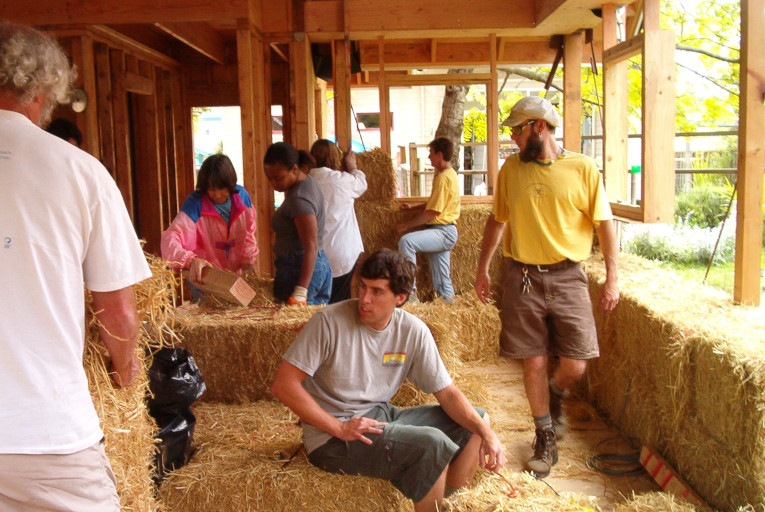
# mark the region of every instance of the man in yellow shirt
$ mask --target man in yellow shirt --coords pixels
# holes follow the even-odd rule
[[[396,226],[397,235],[401,235],[414,228],[425,224],[426,229],[405,234],[399,241],[398,250],[416,265],[416,252],[427,253],[433,286],[438,295],[450,303],[454,294],[450,274],[450,251],[456,243],[458,237],[455,223],[460,213],[460,196],[457,175],[450,162],[454,149],[453,143],[446,137],[438,137],[429,144],[429,158],[435,172],[431,195],[426,203],[414,206],[404,203],[400,206],[402,210],[424,210],[413,218]],[[416,283],[410,295],[416,300]]]
[[[598,357],[599,352],[586,275],[579,263],[589,256],[592,246],[592,232],[596,230],[606,265],[607,277],[599,298],[599,305],[607,313],[618,304],[617,247],[613,218],[598,169],[591,158],[561,149],[555,138],[555,128],[561,124],[561,118],[547,99],[530,95],[516,103],[504,124],[512,128],[512,138],[521,151],[508,158],[499,173],[493,211],[485,227],[475,287],[479,299],[485,302],[490,294],[489,264],[504,232],[503,254],[507,262],[501,309],[502,330],[500,335],[501,355],[523,361],[525,388],[535,426],[534,454],[524,467],[539,477],[547,476],[558,458],[557,443],[565,429],[562,402],[568,388],[584,374],[587,360]],[[550,379],[548,375],[548,358],[551,353],[560,359]]]

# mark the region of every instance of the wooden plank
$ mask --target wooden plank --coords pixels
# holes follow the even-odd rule
[[[135,222],[132,168],[132,157],[130,151],[131,144],[129,124],[129,117],[127,103],[127,92],[125,86],[125,59],[124,52],[117,50],[109,51],[112,91],[112,108],[114,119],[115,165],[115,177],[131,218]]]
[[[563,105],[563,147],[577,153],[582,151],[581,138],[581,96],[582,64],[583,32],[564,36],[564,82]]]
[[[462,0],[444,0],[437,2],[425,0],[417,2],[410,0],[378,0],[371,2],[360,0],[346,0],[348,24],[352,29],[349,34],[355,39],[360,35],[366,38],[375,38],[383,33],[408,32],[432,33],[437,31],[483,33],[487,30],[520,28],[529,29],[536,23],[533,3],[516,3],[509,9],[506,2],[494,0],[473,0],[468,9]],[[319,36],[323,33],[342,34],[344,30],[344,0],[326,0],[319,2],[307,2],[305,8],[306,30],[314,40],[314,33]],[[444,13],[459,13],[459,17],[443,15]]]
[[[99,135],[95,67],[93,44],[93,39],[86,35],[72,38],[72,54],[73,62],[77,68],[78,74],[76,85],[84,90],[88,99],[88,105],[83,113],[76,115],[76,122],[83,135],[82,149],[88,152],[96,158],[100,160],[100,144]]]
[[[497,53],[496,34],[491,34],[489,38],[488,45],[490,53],[490,80],[486,87],[487,103],[487,140],[488,168],[487,181],[488,193],[492,195],[495,187],[498,173],[499,135],[498,77],[497,70]]]
[[[165,55],[146,45],[142,44],[126,35],[111,28],[103,25],[93,25],[88,27],[94,37],[103,42],[107,43],[116,49],[121,49],[127,54],[146,60],[164,68],[177,70],[181,68],[180,62]]]
[[[765,92],[765,41],[762,28],[765,23],[765,8],[763,0],[742,0],[741,5],[741,66],[738,168],[738,192],[736,248],[733,298],[735,303],[759,306],[761,298],[760,259],[762,240],[763,169],[765,165],[765,107],[763,103]]]
[[[338,147],[343,151],[348,151],[351,147],[351,123],[350,100],[350,65],[346,59],[346,45],[344,41],[339,40],[334,42],[333,75],[334,104],[335,118],[335,131]]]
[[[136,169],[140,169],[140,179],[135,180],[137,229],[139,237],[146,240],[144,251],[157,255],[160,253],[160,241],[163,228],[163,196],[161,192],[161,183],[159,154],[158,147],[158,117],[156,101],[154,96],[134,95],[132,99],[132,104],[134,151],[133,155]],[[138,70],[154,80],[154,68],[142,61]]]
[[[57,0],[36,0],[32,2],[20,2],[13,0],[0,3],[0,18],[31,25],[80,24],[114,24],[168,22],[185,22],[234,19],[248,15],[250,0],[228,0],[224,2],[211,2],[203,0],[163,0],[159,3],[155,0],[132,0],[128,2],[121,0],[68,0],[64,2]]]
[[[231,303],[246,306],[252,301],[256,294],[255,290],[250,287],[248,283],[234,273],[224,270],[209,266],[202,268],[202,279],[201,283],[193,283],[196,287],[205,292],[210,293],[221,299]],[[188,278],[189,272],[183,269],[182,273],[184,277]]]
[[[463,74],[439,74],[417,75],[395,75],[387,77],[386,82],[388,86],[402,86],[433,85],[452,85],[485,84],[490,82],[492,77],[491,73],[467,73]]]
[[[141,95],[151,96],[155,94],[155,82],[149,78],[145,77],[133,72],[125,72],[125,87],[128,93],[129,92]]]
[[[192,121],[191,110],[184,98],[181,75],[177,73],[171,73],[171,80],[173,111],[173,128],[175,132],[174,142],[178,204],[180,206],[187,195],[194,191],[194,174],[192,129]]]
[[[315,140],[315,112],[313,107],[314,93],[314,79],[310,43],[304,36],[300,41],[292,41],[289,45],[290,58],[289,65],[290,99],[289,105],[294,143],[297,148],[309,148]]]
[[[157,116],[157,132],[156,143],[159,163],[158,168],[160,183],[160,195],[163,207],[161,211],[163,216],[160,220],[162,229],[168,226],[177,212],[177,206],[171,209],[172,203],[170,189],[170,165],[168,157],[168,132],[166,106],[167,108],[166,97],[167,93],[162,71],[159,69],[155,69],[155,89],[156,93],[154,97]]]
[[[604,109],[603,150],[604,181],[608,198],[611,202],[628,201],[628,157],[627,153],[628,143],[628,102],[627,61],[621,61],[603,64],[603,97]],[[603,27],[604,55],[608,48],[617,44],[617,31],[616,6],[612,4],[603,5]]]
[[[208,23],[200,22],[190,22],[184,23],[170,22],[166,22],[154,23],[154,25],[171,35],[188,46],[219,64],[225,64],[225,40],[222,34],[211,27]]]
[[[94,56],[96,80],[96,93],[98,114],[100,149],[101,161],[114,178],[116,174],[116,161],[114,135],[113,101],[108,46],[99,43],[94,45]]]
[[[327,135],[327,82],[321,79],[317,79],[315,83],[314,99],[316,122],[316,131],[318,139],[326,139]]]
[[[380,121],[380,133],[381,147],[387,155],[391,156],[391,130],[390,103],[388,94],[389,90],[386,85],[386,78],[384,56],[384,48],[385,44],[384,37],[380,36],[377,41],[379,49],[379,53],[382,57],[379,63],[378,90]]]
[[[644,45],[644,34],[642,33],[636,36],[608,49],[603,51],[603,64],[612,63],[626,60],[641,53]]]
[[[674,186],[675,182],[674,137],[667,135],[675,133],[675,63],[674,58],[675,36],[673,31],[645,31],[645,48],[643,54],[643,90],[642,129],[643,136],[641,177],[643,190],[641,206],[644,210],[644,222],[674,222]]]
[[[644,0],[643,5],[643,27],[645,32],[660,30],[660,0]]]

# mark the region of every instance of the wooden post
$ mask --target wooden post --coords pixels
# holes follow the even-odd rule
[[[112,108],[114,119],[115,165],[115,177],[129,213],[135,224],[133,185],[132,171],[131,138],[129,126],[129,117],[127,103],[127,93],[125,83],[125,56],[123,52],[118,50],[110,50],[110,60],[112,92]]]
[[[78,71],[78,77],[76,85],[84,90],[88,99],[88,103],[84,113],[76,115],[76,122],[83,135],[83,144],[81,148],[100,160],[100,147],[98,123],[98,108],[93,39],[87,35],[72,38],[72,57]]]
[[[307,149],[315,142],[315,113],[313,104],[314,100],[314,79],[309,41],[305,33],[300,32],[289,42],[289,66],[290,98],[289,107],[291,115],[293,136],[293,142],[296,147]],[[300,40],[295,39],[300,36]]]
[[[350,151],[352,138],[351,131],[350,88],[350,63],[346,61],[348,53],[346,50],[346,42],[337,39],[334,43],[333,68],[334,106],[335,118],[335,133],[338,146],[342,151]]]
[[[583,34],[579,32],[571,35],[566,35],[564,39],[564,83],[563,106],[563,147],[575,152],[581,152],[581,76],[583,41]]]
[[[420,196],[419,178],[419,159],[417,155],[417,148],[415,143],[410,143],[409,146],[410,178],[410,196]]]
[[[734,285],[734,303],[759,306],[761,299],[761,269],[763,178],[763,168],[765,164],[765,108],[763,104],[765,93],[765,39],[762,28],[765,20],[763,0],[741,0],[740,111],[738,163],[738,195]]]
[[[603,146],[603,161],[605,185],[608,198],[612,201],[627,200],[629,183],[627,174],[628,160],[627,150],[628,146],[628,99],[627,80],[628,62],[625,60],[603,65],[603,91],[604,113]],[[606,4],[602,6],[603,26],[603,48],[607,49],[617,44],[617,6],[613,4]]]
[[[327,82],[321,79],[316,79],[315,83],[314,96],[315,119],[317,139],[326,139],[327,135]]]
[[[491,34],[489,38],[490,52],[490,68],[491,78],[486,92],[487,96],[487,180],[488,194],[492,196],[495,189],[498,172],[499,138],[498,76],[497,71],[497,41],[496,34]],[[473,194],[470,190],[467,194]]]
[[[98,109],[99,134],[101,162],[108,169],[112,176],[116,178],[116,166],[112,88],[108,46],[102,44],[96,44],[94,48],[94,57],[96,81],[96,105],[93,107]]]
[[[379,104],[380,126],[380,139],[381,148],[386,154],[391,155],[391,135],[389,99],[389,92],[385,82],[384,44],[384,36],[378,36],[378,43],[379,62],[378,81]]]

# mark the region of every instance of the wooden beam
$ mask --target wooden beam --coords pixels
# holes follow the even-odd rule
[[[623,61],[641,53],[644,45],[644,34],[642,33],[636,36],[603,51],[603,62],[606,63]]]
[[[675,173],[674,147],[675,117],[675,63],[674,59],[675,43],[675,32],[654,30],[645,32],[645,46],[642,59],[643,67],[642,152],[642,166],[641,170],[643,191],[641,205],[644,211],[644,222],[670,223],[674,221],[674,195]]]
[[[303,37],[299,40],[294,40],[289,44],[290,58],[289,63],[290,95],[290,106],[293,134],[294,132],[293,143],[300,148],[309,148],[315,140],[315,113],[313,105],[314,97],[314,78],[310,43],[307,38]]]
[[[250,0],[228,0],[224,2],[211,2],[203,0],[137,0],[126,2],[122,0],[69,0],[65,1],[55,0],[37,0],[30,2],[7,1],[0,3],[0,18],[31,25],[78,24],[115,24],[169,22],[186,22],[233,19],[248,16]]]
[[[142,44],[126,35],[109,27],[102,25],[93,25],[88,27],[94,37],[103,42],[107,43],[115,49],[121,49],[127,54],[132,55],[164,68],[178,70],[181,68],[181,63],[165,55],[146,45]]]
[[[643,5],[643,27],[645,32],[655,31],[660,29],[660,0],[644,0]]]
[[[610,63],[606,62],[603,67],[603,101],[604,105],[603,152],[604,178],[607,195],[611,202],[628,201],[628,157],[627,153],[628,141],[628,121],[627,116],[628,106],[627,73],[628,69],[626,60]],[[604,54],[612,47],[617,45],[617,6],[613,4],[607,4],[602,7],[603,23],[603,36]]]
[[[761,294],[760,258],[762,243],[763,170],[765,164],[765,107],[762,103],[765,99],[765,40],[762,27],[765,23],[764,0],[742,0],[741,5],[740,111],[738,166],[738,195],[734,284],[734,303],[760,306]]]
[[[350,64],[346,60],[346,45],[344,41],[339,40],[334,42],[333,75],[334,103],[335,117],[335,131],[338,147],[343,151],[347,151],[351,149],[351,123],[350,100]]]
[[[317,79],[315,87],[315,98],[314,102],[315,106],[316,126],[316,132],[319,139],[327,139],[327,82],[321,79]]]
[[[387,155],[391,155],[390,103],[388,93],[388,89],[386,86],[386,80],[384,56],[384,48],[385,42],[383,36],[380,36],[377,41],[380,56],[382,57],[379,63],[378,88],[380,121],[380,132],[381,148]]]
[[[88,105],[83,113],[76,115],[77,124],[83,135],[83,144],[81,148],[100,160],[100,147],[98,123],[98,113],[93,39],[86,35],[72,38],[72,54],[73,62],[77,68],[78,74],[76,85],[84,90],[88,99]]]
[[[463,73],[458,74],[438,74],[416,75],[395,75],[386,77],[386,82],[388,86],[405,86],[426,85],[430,84],[439,85],[455,85],[478,84],[485,84],[491,80],[491,73]]]
[[[114,119],[115,165],[115,178],[122,195],[131,218],[135,222],[132,167],[130,123],[127,102],[127,91],[125,85],[125,54],[120,50],[110,50],[110,60],[112,92],[112,108]]]
[[[498,76],[497,71],[497,39],[495,34],[491,34],[489,38],[488,44],[490,56],[490,80],[486,89],[487,101],[487,149],[488,159],[487,180],[486,184],[490,195],[492,195],[495,189],[498,172],[499,136]]]
[[[135,94],[152,96],[155,92],[155,82],[149,78],[145,77],[133,72],[125,72],[125,85],[127,92],[135,93]]]
[[[225,42],[224,37],[207,23],[199,22],[179,23],[169,22],[153,23],[156,26],[203,55],[211,59],[219,64],[225,64]]]
[[[564,76],[563,111],[563,147],[575,152],[581,152],[581,104],[582,96],[581,92],[582,66],[583,32],[564,36],[564,57],[563,62]]]
[[[100,149],[101,161],[114,178],[116,176],[116,162],[114,136],[114,128],[113,105],[111,77],[109,58],[109,51],[107,46],[99,43],[94,46],[94,56],[96,80],[96,107],[98,111]]]
[[[415,4],[408,0],[377,0],[373,2],[361,0],[327,0],[319,2],[313,1],[306,3],[305,10],[306,30],[313,40],[323,34],[336,38],[345,31],[344,22],[346,17],[351,28],[350,35],[353,39],[373,39],[384,33],[394,38],[396,32],[439,35],[453,34],[455,30],[478,35],[488,30],[530,29],[534,27],[535,16],[533,3],[516,3],[510,8],[506,2],[493,0],[473,0],[468,9],[463,0],[422,1]],[[444,14],[453,12],[454,16]]]

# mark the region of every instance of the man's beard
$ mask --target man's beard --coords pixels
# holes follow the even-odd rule
[[[520,160],[524,162],[530,162],[537,159],[543,148],[543,144],[541,136],[533,131],[527,139],[525,147],[520,153],[519,156]]]

